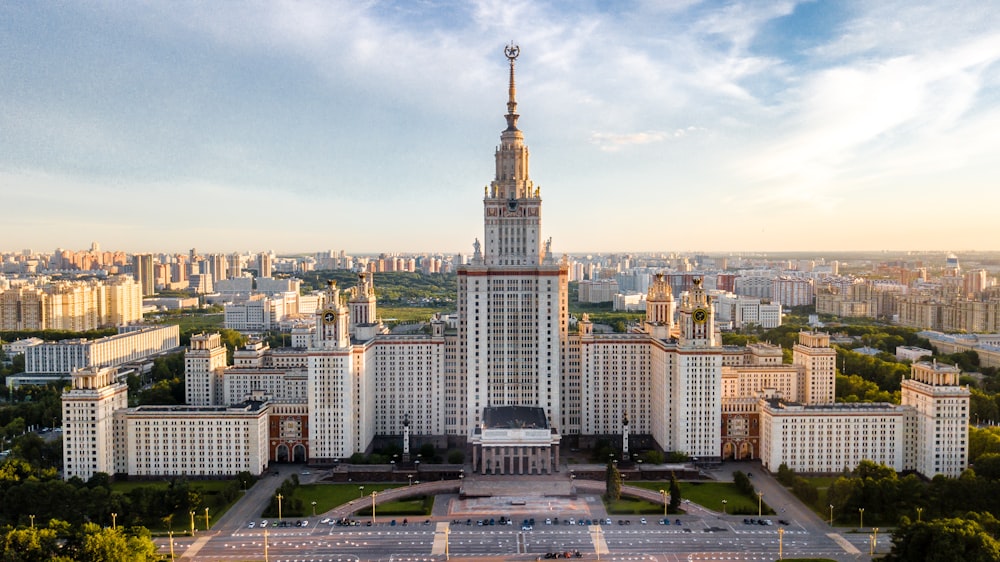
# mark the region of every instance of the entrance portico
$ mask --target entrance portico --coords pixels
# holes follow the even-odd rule
[[[542,408],[515,406],[485,408],[483,425],[476,428],[471,439],[473,447],[473,470],[483,474],[550,474],[558,471],[559,461],[559,444],[561,437],[554,429],[549,427]]]

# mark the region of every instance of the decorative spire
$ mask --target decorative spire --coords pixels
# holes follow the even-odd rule
[[[505,56],[508,58],[510,66],[509,93],[509,98],[507,104],[507,108],[508,112],[506,116],[507,124],[507,131],[514,131],[518,130],[516,125],[519,116],[516,112],[517,104],[515,97],[516,92],[515,83],[515,72],[514,74],[515,61],[519,55],[519,47],[512,42],[504,49]]]

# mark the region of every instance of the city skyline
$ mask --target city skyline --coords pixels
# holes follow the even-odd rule
[[[686,3],[613,6],[518,2],[430,3],[412,11],[409,4],[293,3],[219,9],[216,5],[151,3],[144,5],[0,5],[3,95],[0,101],[0,183],[6,187],[2,249],[88,248],[91,241],[131,252],[200,250],[206,252],[270,248],[281,254],[342,247],[351,252],[471,252],[474,239],[481,236],[481,191],[493,175],[486,152],[504,126],[503,46],[511,39],[522,47],[518,67],[519,125],[532,152],[532,178],[547,203],[542,235],[553,238],[553,252],[710,251],[992,250],[992,214],[1000,200],[990,182],[1000,169],[992,157],[1000,116],[997,97],[1000,17],[986,5],[862,3]]]

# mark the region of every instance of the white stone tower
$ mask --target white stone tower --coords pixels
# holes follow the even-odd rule
[[[819,332],[799,332],[799,342],[793,346],[793,364],[802,366],[797,384],[799,395],[795,399],[803,403],[813,405],[833,404],[835,400],[836,351],[830,347],[830,338],[828,334]]]
[[[191,337],[190,347],[185,353],[185,392],[186,404],[196,406],[216,405],[221,403],[223,394],[223,379],[222,371],[227,365],[227,349],[221,342],[221,336],[217,333],[211,334],[198,334]]]
[[[112,368],[92,367],[75,371],[72,375],[72,388],[62,394],[64,480],[76,476],[86,481],[98,471],[112,475],[124,471],[124,442],[116,445],[114,412],[128,407],[127,384],[115,380],[116,370]]]
[[[968,434],[970,391],[959,384],[960,369],[950,365],[939,364],[935,361],[913,363],[910,378],[901,381],[901,405],[913,407],[915,411],[912,423],[908,423],[907,445],[905,465],[930,478],[938,474],[957,478],[968,465]]]
[[[721,387],[722,349],[715,332],[713,309],[709,298],[701,284],[702,279],[697,279],[692,290],[683,296],[678,314],[679,334],[673,371],[674,377],[670,386],[672,398],[672,442],[676,451],[681,451],[696,459],[718,459],[721,449]]]
[[[514,74],[519,48],[511,44],[504,49],[510,68],[506,121],[495,156],[495,178],[484,192],[484,248],[476,241],[471,263],[458,269],[458,294],[460,375],[464,374],[467,391],[465,425],[468,436],[482,421],[483,408],[490,406],[536,406],[544,409],[550,424],[559,424],[561,363],[568,327],[568,265],[554,262],[549,243],[541,244],[541,193],[529,177],[528,153],[523,134],[517,127],[518,118]]]

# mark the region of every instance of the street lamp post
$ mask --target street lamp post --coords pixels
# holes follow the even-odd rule
[[[873,555],[877,550],[877,539],[878,527],[873,527],[872,542],[872,549],[871,555]]]
[[[282,519],[282,501],[283,497],[280,493],[276,495],[276,499],[278,500],[278,509],[279,523]]]
[[[757,492],[758,500],[758,517],[759,519],[762,515],[762,498],[763,494],[762,490]]]
[[[916,509],[918,517],[918,522],[922,521],[921,520],[921,514],[923,510],[923,508],[921,507],[917,507]]]
[[[723,515],[727,515],[726,510],[727,503],[728,503],[726,499],[722,499],[724,500],[721,500],[723,510]]]
[[[360,486],[359,487],[359,499],[364,497],[365,493],[364,492],[365,487],[362,485]]]
[[[116,521],[117,513],[113,512],[109,515],[111,515],[113,523],[112,528],[113,526],[113,530],[116,530]],[[33,520],[33,518],[35,516],[31,516]]]
[[[209,507],[205,507],[205,519],[206,531],[210,531],[210,522],[209,511]]]
[[[311,503],[312,509],[312,513],[313,517],[316,517],[316,506],[317,502],[316,501],[312,501]]]
[[[376,509],[376,495],[379,493],[376,491],[371,491],[372,509],[372,522],[373,526],[375,525]]]
[[[264,532],[264,538],[263,542],[264,554],[264,562],[269,562],[268,551],[268,531],[265,527]]]
[[[193,510],[189,512],[190,516],[190,522],[191,536],[194,536],[195,532],[195,510],[194,512]]]
[[[667,499],[667,491],[663,489],[660,489],[659,492],[661,495],[663,499],[664,517],[666,517],[667,513],[668,504]]]
[[[778,530],[779,540],[779,560],[783,559],[783,540],[784,528],[780,526]]]
[[[444,530],[445,540],[445,549],[446,561],[450,560],[449,543],[450,527],[445,526]]]
[[[31,529],[34,529],[34,523],[35,515],[33,514],[29,514],[30,524]]]
[[[408,478],[409,482],[408,486],[412,486],[413,475],[412,474],[408,474]]]
[[[171,562],[175,560],[174,546],[172,529],[168,533],[169,538],[170,556]]]
[[[833,513],[834,505],[832,504],[829,505],[830,513],[830,518],[829,518],[831,528],[833,525]]]
[[[865,508],[861,507],[863,508],[859,508],[859,528],[863,528],[863,515]]]

